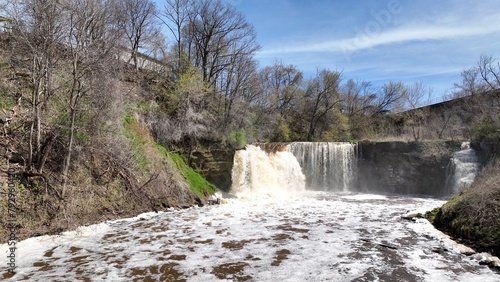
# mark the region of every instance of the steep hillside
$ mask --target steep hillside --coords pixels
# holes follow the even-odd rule
[[[172,153],[154,141],[145,125],[130,115],[124,119],[122,127],[114,136],[100,139],[101,146],[82,148],[78,155],[78,159],[72,168],[64,197],[61,196],[60,173],[55,169],[48,169],[42,173],[30,175],[25,172],[21,164],[12,162],[3,153],[4,161],[1,167],[4,177],[1,189],[6,194],[8,190],[7,171],[9,167],[16,172],[15,189],[14,195],[16,203],[15,219],[17,240],[44,234],[51,234],[85,225],[112,219],[133,216],[143,212],[164,210],[168,208],[181,208],[203,204],[206,197],[217,189],[184,164],[183,159]],[[4,204],[0,205],[0,235],[3,243],[8,237],[6,227],[9,219],[8,200],[5,196]],[[11,143],[20,142],[14,138]],[[6,138],[2,137],[2,143]]]
[[[500,212],[500,162],[497,161],[486,167],[476,178],[472,186],[453,198],[444,205],[428,213],[427,216],[432,223],[439,229],[451,235],[459,240],[476,248],[477,250],[489,252],[500,257],[500,219],[498,216]]]
[[[17,240],[44,234],[51,234],[85,225],[112,219],[133,216],[143,212],[187,207],[204,204],[207,196],[214,193],[216,188],[185,164],[183,158],[157,143],[153,130],[145,120],[156,95],[147,87],[158,74],[136,70],[118,61],[112,61],[105,73],[97,72],[95,77],[89,78],[92,88],[84,89],[77,103],[72,106],[71,89],[68,85],[68,61],[63,57],[54,64],[50,79],[45,80],[46,84],[34,84],[32,62],[19,50],[20,46],[9,38],[1,38],[2,44],[0,50],[0,159],[0,192],[5,196],[0,199],[0,242],[5,242],[13,229]],[[16,176],[9,188],[9,170]]]

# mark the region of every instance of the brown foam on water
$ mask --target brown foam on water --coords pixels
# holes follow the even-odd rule
[[[194,241],[194,243],[199,244],[211,244],[213,243],[213,239],[208,239],[204,240],[200,240]]]
[[[240,241],[232,241],[224,242],[222,243],[222,247],[232,250],[238,250],[242,249],[245,245],[253,241],[254,240],[242,240]]]
[[[235,263],[227,263],[219,265],[214,267],[212,272],[210,273],[214,274],[217,278],[222,279],[231,279],[234,281],[249,281],[253,279],[250,275],[246,275],[244,274],[244,270],[249,264],[245,262],[237,262]]]
[[[186,259],[186,255],[172,255],[168,258],[171,260],[181,261]]]
[[[145,268],[131,268],[129,272],[128,271],[128,276],[133,278],[132,282],[133,281],[159,281],[182,282],[188,281],[183,277],[184,273],[181,272],[177,269],[178,265],[177,263],[167,263],[160,266],[155,265]],[[159,274],[159,279],[157,278]]]
[[[45,252],[44,257],[52,257],[53,253],[54,255],[54,250],[58,247],[56,247],[52,248],[52,249]]]
[[[293,237],[287,234],[283,233],[279,234],[273,235],[273,240],[278,241],[290,240],[294,240]]]
[[[277,226],[277,229],[281,229],[281,230],[294,232],[299,233],[305,233],[309,232],[309,229],[300,228],[292,227],[292,226],[288,224],[283,224],[285,225],[281,225]]]
[[[271,264],[271,266],[279,266],[283,260],[287,259],[288,257],[291,253],[290,251],[286,249],[284,249],[276,251],[276,258]]]
[[[39,271],[46,271],[51,270],[53,269],[53,265],[51,265],[47,262],[37,262],[33,263],[33,266],[38,267],[39,267]]]

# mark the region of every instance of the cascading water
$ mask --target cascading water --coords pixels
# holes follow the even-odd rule
[[[232,179],[233,183],[231,191],[237,193],[249,193],[279,195],[283,195],[292,194],[296,192],[303,192],[305,189],[305,177],[301,170],[299,163],[292,153],[285,151],[279,151],[267,153],[259,147],[251,145],[247,145],[245,150],[240,150],[235,153],[232,175]]]
[[[447,184],[448,191],[449,191],[453,194],[457,194],[462,190],[469,187],[472,183],[476,175],[479,170],[479,165],[476,153],[473,149],[470,148],[470,142],[463,142],[460,151],[454,153],[450,161],[448,169]]]
[[[353,172],[356,166],[355,144],[326,142],[317,143],[301,142],[286,144],[261,144],[260,146],[248,145],[245,150],[240,150],[235,153],[232,175],[233,185],[231,191],[235,193],[241,193],[246,192],[266,194],[290,194],[290,192],[300,192],[306,189],[310,190],[333,191],[348,191],[353,178]]]
[[[326,142],[296,142],[289,145],[288,149],[297,159],[306,177],[306,185],[309,190],[332,191],[349,191],[350,186],[354,176],[354,171],[356,167],[356,144],[348,143]]]

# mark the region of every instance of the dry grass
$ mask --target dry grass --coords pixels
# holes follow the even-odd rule
[[[500,162],[496,162],[489,165],[478,175],[472,187],[467,190],[465,194],[466,198],[465,198],[474,208],[469,210],[468,214],[473,221],[485,226],[490,225],[496,226],[500,229],[500,222],[498,216],[500,213]]]

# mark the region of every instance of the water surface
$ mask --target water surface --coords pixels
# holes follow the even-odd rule
[[[481,265],[472,257],[461,254],[461,247],[436,230],[425,220],[412,221],[401,219],[401,215],[414,210],[428,210],[441,205],[443,201],[432,199],[393,197],[361,194],[343,195],[324,192],[307,192],[289,199],[273,199],[255,195],[245,199],[232,199],[226,204],[159,213],[146,213],[134,218],[109,222],[82,228],[62,235],[33,238],[18,243],[18,270],[12,281],[241,281],[482,281],[500,281],[500,276],[486,266]],[[0,251],[6,254],[6,244],[0,246]],[[1,265],[2,275],[7,268]]]

